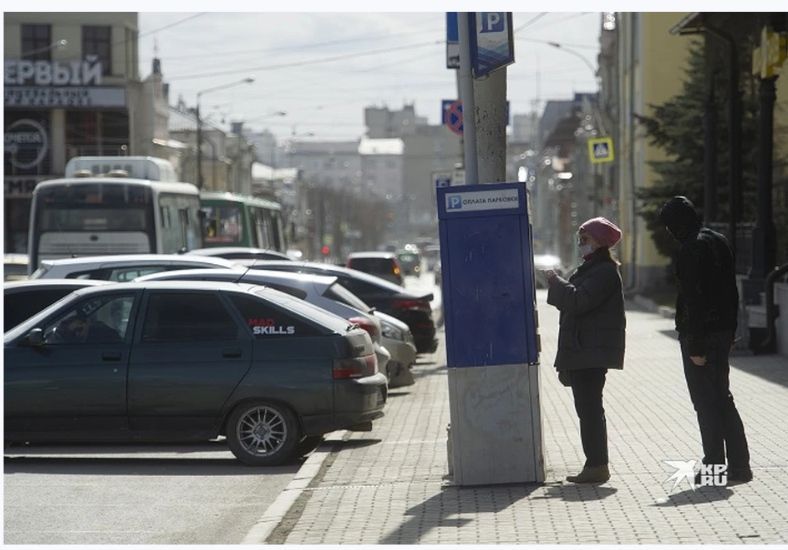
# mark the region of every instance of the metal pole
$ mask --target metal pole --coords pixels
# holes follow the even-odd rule
[[[475,116],[476,111],[471,63],[469,17],[475,17],[475,12],[458,12],[459,43],[460,49],[460,68],[458,74],[463,113],[463,146],[465,161],[465,183],[471,185],[478,183],[478,173]]]
[[[197,171],[197,182],[196,182],[198,189],[203,189],[202,168],[202,126],[200,112],[200,93],[197,97],[196,115],[197,129],[196,139],[197,145],[196,157]]]
[[[748,278],[762,281],[774,267],[776,261],[775,230],[773,220],[772,197],[773,157],[773,114],[776,95],[775,85],[776,77],[760,79],[759,102],[759,146],[758,165],[757,218],[753,233],[752,266]]]
[[[714,91],[714,76],[710,78],[709,93],[706,99],[704,118],[704,159],[705,163],[704,178],[704,223],[715,222],[717,213],[717,200],[716,196],[717,186],[717,165],[716,134],[717,128],[716,111]]]

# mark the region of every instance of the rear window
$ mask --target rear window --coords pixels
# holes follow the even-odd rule
[[[302,316],[332,331],[343,334],[350,325],[345,319],[304,301],[279,292],[274,295],[272,290],[261,287],[253,290],[253,292],[265,300],[269,300],[275,303],[275,305],[287,311],[291,311],[300,316]]]
[[[362,300],[339,283],[334,283],[324,292],[324,296],[331,299],[350,306],[361,311],[370,311],[371,308]]]
[[[349,263],[349,266],[355,269],[371,273],[382,273],[389,274],[394,272],[394,263],[392,259],[382,258],[352,258]]]
[[[320,336],[322,333],[320,329],[301,319],[252,296],[237,294],[232,294],[231,300],[242,316],[245,324],[249,330],[256,339],[266,339],[288,337],[299,337]]]

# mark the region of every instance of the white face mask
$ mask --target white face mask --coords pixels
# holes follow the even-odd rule
[[[581,257],[584,257],[590,255],[594,250],[593,246],[589,243],[587,243],[579,246],[579,253]]]

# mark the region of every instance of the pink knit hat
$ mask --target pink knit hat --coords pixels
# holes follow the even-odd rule
[[[579,231],[587,233],[602,246],[610,248],[614,246],[620,240],[622,233],[618,227],[604,217],[597,217],[588,220],[580,226]]]

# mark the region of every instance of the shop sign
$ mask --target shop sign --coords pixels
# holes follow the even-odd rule
[[[4,138],[4,150],[7,160],[13,168],[21,170],[30,170],[35,168],[45,159],[49,149],[47,130],[38,122],[32,119],[19,119],[8,126],[5,131]]]
[[[4,196],[7,198],[13,198],[17,199],[26,198],[31,198],[36,185],[41,181],[54,178],[54,176],[13,176],[4,178]]]
[[[118,87],[13,87],[6,86],[4,92],[4,99],[6,108],[13,107],[93,107],[118,108],[126,106],[126,88]]]
[[[63,61],[57,61],[5,60],[4,65],[4,86],[81,86],[100,85],[102,81],[102,63],[92,55],[83,60]]]

